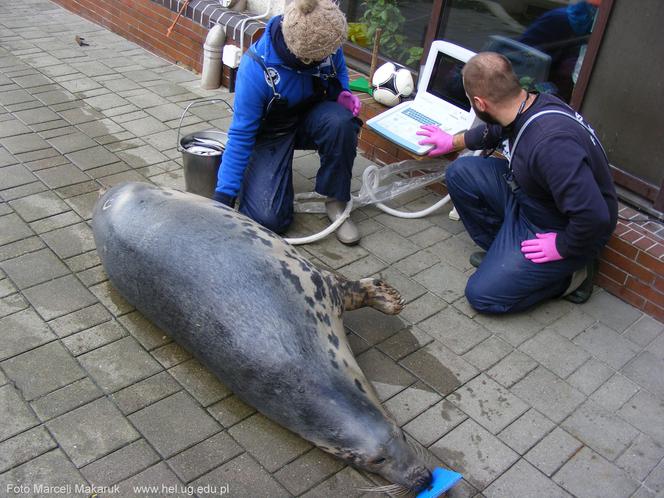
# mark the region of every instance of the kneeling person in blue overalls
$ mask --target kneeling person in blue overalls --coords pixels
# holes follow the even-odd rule
[[[470,236],[486,253],[474,253],[470,263],[479,268],[467,282],[466,296],[472,307],[481,312],[502,313],[522,311],[546,299],[562,297],[576,303],[586,301],[592,292],[594,263],[616,226],[618,205],[606,155],[594,132],[573,109],[553,95],[528,93],[520,87],[509,60],[497,53],[485,52],[476,55],[467,62],[462,71],[464,88],[476,115],[486,123],[453,137],[437,127],[426,127],[418,133],[426,137],[421,142],[435,145],[429,155],[440,155],[466,147],[472,150],[492,149],[507,139],[510,159],[474,156],[461,157],[452,163],[446,171],[446,181],[450,196]]]
[[[239,194],[239,211],[276,233],[284,233],[293,221],[293,200],[292,163],[294,149],[316,149],[320,157],[320,167],[316,175],[315,192],[328,197],[327,212],[332,221],[341,214],[350,198],[351,174],[361,122],[357,117],[360,110],[360,99],[348,90],[349,76],[341,46],[347,35],[346,17],[332,0],[296,0],[287,6],[283,16],[276,16],[269,21],[263,35],[243,56],[237,76],[233,118],[228,134],[228,139],[218,176],[214,199],[232,207]],[[338,240],[347,244],[356,244],[360,238],[358,228],[348,219],[337,231]]]

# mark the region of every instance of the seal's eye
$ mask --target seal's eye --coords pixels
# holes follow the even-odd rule
[[[385,462],[386,460],[387,459],[380,457],[382,458],[378,458],[371,462],[371,463],[375,465],[379,465]]]

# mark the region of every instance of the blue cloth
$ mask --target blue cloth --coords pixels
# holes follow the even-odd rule
[[[264,71],[259,63],[244,54],[237,75],[234,105],[235,111],[228,135],[228,139],[219,172],[216,191],[232,196],[236,196],[243,182],[244,174],[256,142],[267,105],[274,96],[273,92],[266,79]],[[321,74],[328,75],[336,71],[338,79],[344,89],[348,89],[349,79],[343,53],[341,48],[325,61],[309,69],[298,69],[286,65],[273,45],[271,34],[273,23],[280,23],[281,17],[277,16],[269,21],[263,35],[250,49],[263,59],[268,69],[275,77],[276,91],[288,101],[288,106],[292,107],[311,97],[314,93],[314,78],[325,86],[329,86],[329,81],[316,77]],[[260,175],[255,171],[254,178]]]
[[[520,214],[547,232],[554,231],[558,232],[556,243],[559,254],[565,257],[596,257],[608,240],[616,225],[618,208],[617,197],[607,161],[599,145],[594,143],[587,131],[565,116],[547,115],[537,119],[530,124],[520,140],[512,165],[515,179],[525,194],[520,207]],[[574,115],[574,111],[555,96],[543,94],[538,95],[534,103],[518,117],[509,129],[496,125],[481,125],[466,132],[464,137],[467,147],[472,150],[497,147],[504,138],[508,139],[510,150],[517,134],[523,125],[533,114],[546,109],[560,110]]]
[[[350,200],[350,185],[360,123],[347,109],[334,102],[325,101],[317,104],[304,116],[298,128],[290,134],[277,136],[267,135],[259,137],[254,148],[250,163],[245,173],[240,199],[239,211],[276,233],[283,233],[291,223],[293,218],[293,204],[292,165],[294,149],[317,149],[320,156],[320,166],[316,178],[315,191],[323,195],[343,201]]]
[[[540,264],[533,263],[525,258],[520,249],[521,241],[535,238],[535,234],[550,231],[550,224],[557,224],[558,220],[554,219],[547,223],[549,212],[543,205],[538,217],[540,224],[534,223],[525,214],[526,209],[532,215],[532,207],[523,208],[532,203],[523,189],[511,190],[504,177],[509,173],[508,161],[491,157],[467,156],[455,160],[446,171],[446,182],[449,193],[468,233],[475,242],[487,252],[482,264],[468,280],[465,293],[469,303],[476,310],[485,313],[507,313],[523,311],[544,300],[561,296],[569,285],[573,272],[582,268],[594,258],[591,254]]]

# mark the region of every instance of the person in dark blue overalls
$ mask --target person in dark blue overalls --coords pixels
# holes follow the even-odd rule
[[[346,38],[347,26],[344,15],[332,0],[296,0],[287,6],[283,16],[276,16],[269,21],[263,35],[243,56],[237,76],[233,117],[213,199],[233,207],[239,194],[239,211],[276,233],[284,233],[293,221],[293,203],[292,162],[295,149],[316,149],[320,157],[320,167],[316,175],[315,192],[328,197],[327,212],[332,221],[339,216],[350,199],[351,174],[361,122],[357,117],[360,111],[360,99],[348,90],[349,78],[341,46]],[[337,229],[337,239],[346,244],[356,244],[360,237],[357,227],[349,219]]]
[[[585,302],[591,295],[595,260],[615,229],[618,209],[617,198],[605,152],[595,134],[579,114],[553,95],[528,93],[520,87],[509,60],[497,53],[482,52],[470,59],[462,70],[464,88],[477,116],[486,123],[453,137],[435,126],[417,132],[426,137],[420,142],[434,145],[430,155],[441,155],[466,147],[472,150],[493,149],[507,139],[509,160],[484,155],[459,157],[448,167],[445,177],[450,196],[469,235],[487,253],[474,253],[470,262],[479,269],[468,279],[466,297],[473,308],[484,313],[505,313],[522,311],[542,301],[563,296],[575,303]]]

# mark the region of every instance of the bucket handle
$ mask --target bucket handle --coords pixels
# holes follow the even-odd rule
[[[181,146],[180,141],[181,128],[182,122],[190,107],[196,106],[196,105],[204,103],[216,103],[223,102],[228,108],[231,112],[235,112],[233,108],[225,99],[217,98],[210,98],[206,99],[202,99],[193,101],[187,105],[182,114],[179,121],[177,133],[177,150],[181,152],[184,150]]]

